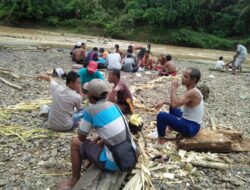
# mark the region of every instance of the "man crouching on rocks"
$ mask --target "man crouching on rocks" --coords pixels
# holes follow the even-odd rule
[[[193,137],[199,132],[202,121],[204,109],[203,97],[200,91],[196,87],[197,84],[201,77],[201,74],[199,70],[195,68],[189,68],[184,71],[182,81],[182,85],[186,86],[187,91],[181,96],[177,99],[176,93],[179,86],[177,79],[173,80],[171,86],[171,102],[163,102],[157,106],[158,111],[164,104],[170,105],[169,113],[164,112],[160,112],[157,116],[158,143],[156,143],[156,147],[161,148],[165,148],[166,144],[165,133],[167,126],[171,130],[177,131],[186,137]],[[179,107],[183,106],[182,111]]]
[[[135,145],[128,130],[127,125],[119,107],[110,101],[106,100],[108,93],[107,85],[103,80],[99,79],[94,79],[90,81],[87,87],[88,91],[88,97],[89,101],[92,105],[87,108],[82,118],[80,126],[78,130],[78,137],[73,138],[71,142],[71,153],[72,171],[72,175],[71,179],[61,181],[58,186],[59,190],[65,189],[69,189],[73,187],[80,177],[81,166],[83,160],[87,160],[94,164],[102,170],[113,171],[117,171],[119,168],[114,158],[112,153],[108,147],[117,145],[123,143],[130,136],[132,149],[135,149]],[[92,141],[88,139],[87,140],[87,136],[93,128],[100,137]],[[127,156],[129,160],[134,158]],[[126,156],[129,153],[125,152]]]

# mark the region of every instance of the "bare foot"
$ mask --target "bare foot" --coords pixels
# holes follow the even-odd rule
[[[64,180],[60,181],[58,184],[58,190],[68,190],[72,188],[75,184],[77,181],[78,180],[74,180],[71,178],[72,179]]]

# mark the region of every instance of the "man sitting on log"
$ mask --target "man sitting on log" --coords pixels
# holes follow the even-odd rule
[[[92,105],[87,108],[83,116],[80,126],[78,130],[78,137],[74,137],[71,142],[71,152],[72,172],[72,176],[70,180],[65,180],[59,183],[59,189],[69,189],[73,187],[80,177],[80,173],[81,169],[82,161],[86,159],[95,165],[102,170],[111,171],[115,171],[120,170],[109,147],[117,145],[125,141],[128,137],[132,138],[129,132],[126,128],[127,126],[124,117],[118,107],[114,103],[110,102],[106,99],[108,93],[107,84],[103,81],[99,79],[93,79],[88,85],[88,97],[89,101]],[[99,137],[93,141],[87,139],[87,136],[93,128],[99,136]],[[133,141],[131,141],[131,145],[135,151],[135,145]],[[134,159],[129,157],[124,159]]]
[[[48,119],[48,120],[45,125],[53,130],[58,131],[68,131],[73,129],[77,127],[81,118],[82,113],[84,112],[82,109],[82,100],[81,96],[77,93],[80,89],[80,77],[76,72],[72,71],[67,74],[66,81],[66,86],[58,84],[53,78],[47,75],[40,75],[37,79],[45,80],[50,82],[50,87],[52,98],[52,104],[50,110],[49,108],[49,114],[47,109]],[[75,112],[75,107],[76,109],[79,112]]]
[[[177,79],[173,79],[171,86],[171,102],[163,102],[157,106],[158,111],[164,104],[170,105],[170,109],[169,113],[164,112],[160,112],[157,116],[157,120],[158,142],[157,147],[164,148],[166,140],[165,137],[165,133],[167,126],[170,130],[174,130],[180,133],[186,137],[193,137],[199,132],[202,121],[204,109],[203,97],[200,91],[196,87],[197,84],[201,77],[201,74],[199,70],[195,68],[189,68],[184,71],[182,81],[182,85],[186,86],[187,91],[181,96],[177,99],[176,93],[179,86]],[[179,107],[183,106],[182,111]]]
[[[123,114],[127,114],[131,113],[130,106],[131,104],[132,106],[132,95],[128,87],[124,82],[120,80],[120,71],[115,69],[110,71],[109,70],[109,74],[108,78],[109,82],[114,84],[114,86],[112,90],[108,96],[108,100],[112,102],[117,104],[121,110],[122,110]]]

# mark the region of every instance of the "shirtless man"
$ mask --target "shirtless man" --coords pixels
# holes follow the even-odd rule
[[[84,63],[86,58],[85,51],[86,46],[85,43],[82,43],[80,48],[77,48],[73,50],[72,56],[72,60],[79,64],[83,64]]]
[[[165,54],[161,54],[161,57],[159,58],[157,63],[155,67],[155,70],[159,72],[161,71],[166,62],[166,55]]]
[[[139,63],[139,67],[143,67],[149,70],[151,70],[153,67],[153,59],[150,54],[150,50],[146,50],[144,57],[143,57],[141,62]]]
[[[184,136],[189,137],[193,137],[199,132],[203,117],[204,109],[203,97],[201,93],[196,87],[197,84],[200,79],[201,75],[200,71],[195,68],[189,68],[184,71],[182,81],[182,85],[186,86],[187,91],[181,96],[178,99],[176,95],[179,85],[176,79],[172,81],[171,87],[171,91],[170,102],[164,102],[160,103],[157,107],[158,111],[164,104],[170,105],[170,109],[169,113],[164,112],[160,112],[157,116],[157,121],[158,141],[157,148],[165,148],[165,143],[166,141],[165,136],[165,132],[167,127],[182,134]],[[183,106],[182,111],[179,107]]]
[[[167,76],[171,75],[172,76],[176,76],[177,72],[176,73],[176,69],[174,65],[171,60],[172,60],[172,59],[171,55],[167,55],[166,58],[166,62],[162,68],[162,69],[159,73],[160,76]]]

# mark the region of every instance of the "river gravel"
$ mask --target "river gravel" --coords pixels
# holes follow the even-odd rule
[[[9,138],[1,136],[0,143],[0,189],[10,190],[29,189],[56,189],[56,185],[63,176],[54,176],[65,173],[66,177],[71,170],[70,163],[70,137],[66,137],[46,139],[34,139],[23,142],[19,140],[14,142]],[[201,84],[207,85],[210,89],[210,95],[205,104],[205,114],[203,122],[203,127],[210,127],[209,117],[215,117],[215,122],[218,127],[234,129],[242,132],[246,136],[250,136],[250,74],[233,75],[228,73],[212,72],[207,69],[214,66],[179,60],[174,60],[180,75],[185,68],[190,66],[200,68],[202,75]],[[224,171],[210,169],[198,168],[199,174],[194,184],[183,179],[183,183],[168,185],[162,182],[157,182],[156,189],[232,189],[248,189],[250,185],[250,153],[231,153],[226,155],[232,160],[233,164],[232,169]],[[14,50],[0,50],[0,67],[13,70],[15,74],[26,75],[36,75],[40,73],[44,73],[53,68],[62,68],[66,71],[70,71],[72,62],[70,58],[68,49],[51,49],[47,51],[40,51],[21,50],[15,51]],[[46,81],[41,82],[31,79],[24,79],[18,80],[8,77],[4,77],[13,83],[23,86],[24,90],[20,91],[14,89],[0,82],[0,107],[14,105],[20,102],[49,97],[49,86]],[[152,106],[161,101],[169,98],[169,89],[170,83],[167,82],[154,90],[146,90],[136,94],[137,99],[148,106]],[[34,111],[30,113],[16,113],[11,116],[10,123],[20,125],[29,128],[41,128],[43,122],[38,116],[38,111]],[[136,84],[143,84],[157,77],[155,72],[142,72],[141,77],[128,73],[122,73],[122,80],[126,81],[129,86]],[[155,115],[149,114],[143,114],[145,126],[149,125],[149,121],[155,120]],[[185,91],[184,87],[179,87],[179,93]]]

